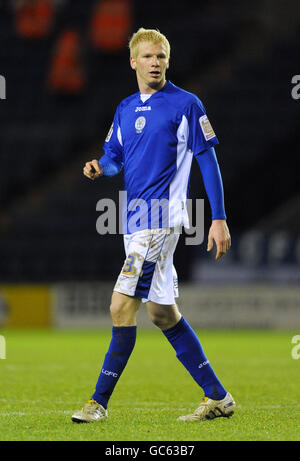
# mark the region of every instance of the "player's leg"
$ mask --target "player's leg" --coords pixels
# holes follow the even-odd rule
[[[108,401],[120,376],[124,369],[134,347],[136,339],[136,316],[140,303],[140,299],[120,293],[114,291],[112,297],[110,309],[113,323],[112,332],[112,339],[101,370],[94,394],[92,398],[107,409]]]
[[[204,353],[202,346],[195,332],[185,319],[180,313],[176,304],[171,306],[148,302],[147,307],[148,313],[150,318],[155,325],[160,328],[165,336],[176,351],[176,356],[199,385],[204,390],[205,396],[216,400],[220,400],[224,398],[226,394],[226,390],[216,376]]]
[[[199,408],[193,414],[180,418],[186,420],[211,418],[218,416],[228,416],[233,413],[234,407],[234,402],[231,396],[226,390],[214,372],[204,352],[197,335],[179,311],[175,301],[178,296],[178,285],[177,274],[173,264],[173,256],[178,240],[178,236],[175,229],[171,229],[165,240],[159,257],[156,261],[156,265],[150,289],[146,299],[148,312],[150,317],[154,324],[160,328],[176,352],[176,356],[194,379],[204,391],[205,397]]]
[[[136,339],[136,316],[140,303],[140,299],[113,291],[110,310],[113,323],[112,332],[112,337],[96,386],[95,391],[92,397],[82,410],[72,416],[73,422],[89,422],[103,420],[107,418],[107,408],[109,399],[126,365],[134,347]]]
[[[201,406],[201,416],[193,417],[194,415],[187,419],[204,419],[202,416],[206,417],[209,412],[210,417],[221,416],[226,416],[233,413],[232,408],[234,403],[230,395],[223,386],[214,372],[204,352],[200,342],[195,332],[185,319],[180,313],[176,304],[172,305],[162,305],[151,302],[147,302],[147,309],[150,318],[155,325],[160,328],[176,352],[177,357],[190,374],[203,390],[205,395],[205,407]],[[214,414],[214,408],[218,406],[220,410],[220,414]],[[229,407],[223,408],[224,405]]]

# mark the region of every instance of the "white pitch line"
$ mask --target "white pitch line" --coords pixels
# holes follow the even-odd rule
[[[0,412],[0,417],[3,416],[7,417],[8,416],[30,416],[56,414],[66,414],[66,415],[74,413],[72,411],[48,410],[49,411],[45,411],[39,412],[40,411],[34,412],[19,412],[15,411],[9,412]]]

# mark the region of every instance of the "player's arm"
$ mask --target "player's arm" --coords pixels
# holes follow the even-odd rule
[[[212,223],[209,231],[207,251],[211,251],[214,241],[216,244],[217,249],[216,256],[217,260],[227,252],[231,245],[231,239],[229,230],[227,225],[224,201],[224,195],[223,184],[220,170],[215,151],[215,150],[212,146],[199,154],[195,155],[197,161],[200,167],[206,192],[210,203],[212,214]]]
[[[107,153],[102,156],[100,160],[95,159],[89,162],[86,162],[85,166],[83,170],[84,175],[90,179],[94,180],[100,176],[109,176],[107,177],[113,176],[117,174],[122,170],[123,166],[123,162],[118,162],[112,159],[108,153]]]
[[[188,123],[189,128],[188,147],[194,154],[200,167],[206,191],[210,204],[212,212],[212,224],[209,231],[207,251],[212,250],[214,240],[217,247],[216,259],[219,259],[230,248],[230,235],[226,221],[226,216],[224,206],[224,195],[221,175],[214,148],[215,145],[218,144],[218,140],[206,114],[205,109],[201,101],[197,97],[187,107],[185,113]]]
[[[113,176],[117,174],[122,170],[123,166],[123,145],[119,117],[119,107],[118,107],[115,114],[113,122],[108,133],[103,147],[105,152],[103,156],[98,160],[95,159],[86,163],[83,172],[86,177],[93,180],[101,176]]]

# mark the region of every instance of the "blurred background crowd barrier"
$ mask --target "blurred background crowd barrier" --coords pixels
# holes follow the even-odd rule
[[[255,0],[249,1],[221,0],[175,3],[170,0],[146,2],[131,0],[0,0],[0,74],[5,82],[5,96],[0,98],[0,323],[9,326],[55,326],[106,325],[111,291],[124,259],[122,236],[99,235],[96,231],[96,204],[100,198],[112,198],[117,202],[123,174],[90,183],[82,174],[84,162],[102,156],[102,147],[117,105],[124,98],[137,91],[136,76],[129,66],[128,37],[140,27],[157,28],[169,38],[171,45],[171,62],[167,77],[175,84],[195,93],[203,102],[220,142],[216,149],[223,177],[228,224],[232,235],[232,248],[224,258],[217,262],[206,251],[207,237],[201,246],[186,246],[182,237],[175,254],[181,297],[178,302],[198,326],[300,327],[299,291],[300,233],[300,193],[298,173],[299,118],[300,100],[292,97],[292,78],[299,73],[300,5],[296,0]],[[190,198],[204,198],[205,194],[198,165],[194,161],[190,183]],[[206,198],[205,214],[206,236],[210,222],[210,209]]]

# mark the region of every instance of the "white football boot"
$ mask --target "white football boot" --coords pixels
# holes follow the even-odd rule
[[[96,402],[95,400],[91,399],[84,406],[81,410],[77,412],[72,415],[72,421],[78,423],[85,423],[101,421],[106,420],[108,417],[108,413],[103,406]]]
[[[221,400],[213,400],[205,396],[202,401],[198,407],[193,413],[177,418],[177,421],[187,421],[204,420],[213,419],[217,417],[230,417],[233,415],[235,408],[235,402],[231,394],[227,392],[226,396]]]

